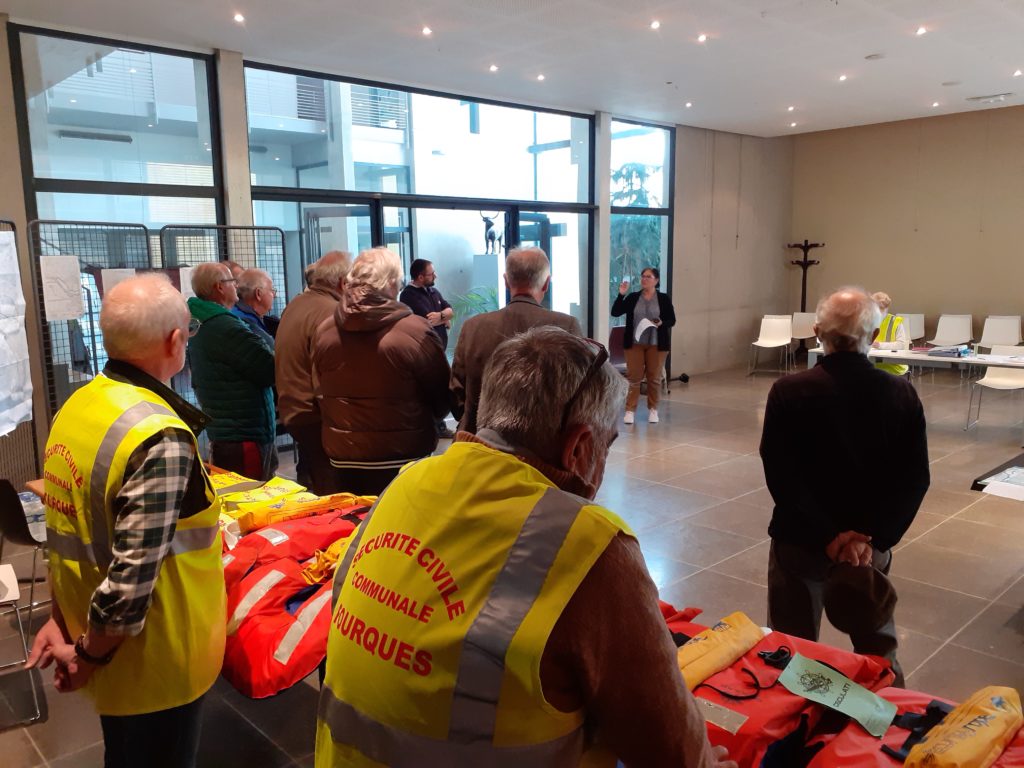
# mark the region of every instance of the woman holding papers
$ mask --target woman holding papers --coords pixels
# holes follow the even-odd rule
[[[611,311],[613,317],[626,316],[625,333],[623,342],[629,385],[624,418],[624,424],[633,424],[640,395],[641,382],[646,379],[647,389],[648,421],[656,424],[659,420],[657,410],[661,382],[670,345],[670,330],[676,321],[674,309],[668,295],[657,290],[660,279],[659,269],[648,267],[641,272],[641,290],[628,295],[630,283],[624,280],[620,285],[619,292]]]

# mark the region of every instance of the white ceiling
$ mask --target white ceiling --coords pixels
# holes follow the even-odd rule
[[[251,60],[501,100],[588,112],[605,110],[616,115],[763,136],[782,135],[1024,103],[1024,78],[1012,74],[1024,65],[1024,0],[497,0],[177,0],[1,0],[12,20],[200,51],[238,50]],[[973,104],[966,97],[1014,91],[1003,104]],[[246,15],[244,25],[231,20],[236,11]],[[659,31],[649,28],[653,18],[662,22]],[[421,34],[424,24],[433,28],[430,38]],[[696,41],[701,32],[710,36],[704,45]],[[877,52],[885,55],[881,60],[864,60]],[[919,25],[929,33],[916,36]]]

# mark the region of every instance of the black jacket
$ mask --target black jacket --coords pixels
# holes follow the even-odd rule
[[[914,387],[905,379],[875,368],[866,356],[852,351],[827,354],[815,368],[778,379],[768,394],[760,449],[767,485],[775,504],[768,533],[774,538],[820,553],[841,531],[854,530],[871,536],[873,547],[885,551],[898,543],[913,521],[930,482],[925,415]]]
[[[670,328],[675,325],[676,319],[674,309],[670,299],[665,293],[656,290],[656,295],[658,299],[661,324],[657,329],[657,346],[659,351],[670,352],[671,338]],[[635,292],[624,296],[617,296],[611,310],[611,315],[615,317],[626,316],[625,329],[623,344],[624,349],[630,349],[634,342],[634,327],[633,312],[639,300],[641,292]]]

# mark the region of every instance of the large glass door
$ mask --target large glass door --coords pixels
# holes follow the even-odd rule
[[[586,330],[590,299],[589,282],[589,215],[569,212],[537,211],[520,210],[518,221],[519,241],[522,246],[538,246],[548,254],[552,269],[550,286],[544,303],[548,308],[574,316]]]

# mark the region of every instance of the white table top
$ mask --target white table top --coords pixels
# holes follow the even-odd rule
[[[978,354],[961,357],[951,357],[935,355],[930,355],[926,352],[909,350],[889,350],[871,349],[868,355],[871,359],[882,360],[915,365],[948,365],[954,363],[959,363],[984,367],[1024,368],[1024,346],[1021,346],[1021,355],[1007,356],[1002,356],[987,354]],[[818,357],[824,354],[823,348],[818,347],[808,351],[808,367],[813,367]]]

